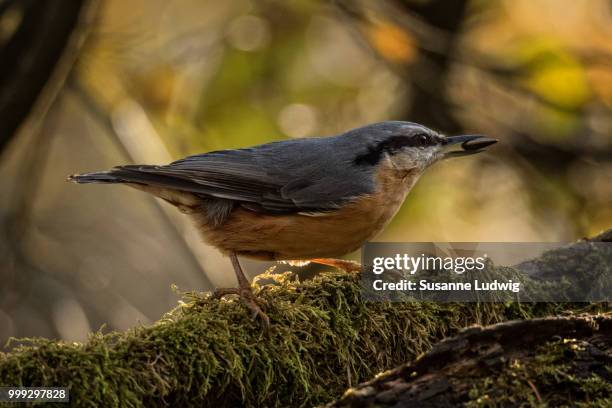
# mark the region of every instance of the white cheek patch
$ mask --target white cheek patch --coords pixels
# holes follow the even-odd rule
[[[443,157],[443,154],[440,147],[435,147],[430,149],[426,149],[422,158],[424,163],[428,166],[434,163],[439,160]]]
[[[414,157],[414,161],[419,167],[425,168],[436,160],[436,152],[432,149],[418,149]]]
[[[429,166],[440,159],[442,156],[440,152],[440,148],[436,147],[434,148],[414,148],[409,151],[406,151],[402,154],[390,155],[386,155],[386,159],[390,165],[398,169],[413,169],[417,168],[421,170],[425,170]]]

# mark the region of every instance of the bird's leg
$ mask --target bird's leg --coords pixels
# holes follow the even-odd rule
[[[340,269],[348,273],[355,272],[361,272],[361,264],[357,262],[348,260],[337,259],[331,258],[316,258],[314,259],[310,259],[310,262],[334,267],[335,268]]]
[[[243,271],[235,252],[231,252],[229,256],[237,278],[240,289],[246,289],[251,292],[251,286],[248,280]]]
[[[261,309],[257,304],[251,286],[242,269],[235,252],[231,252],[229,256],[237,278],[239,287],[237,288],[218,288],[213,292],[213,297],[218,299],[224,296],[231,294],[239,295],[242,302],[252,313],[252,319],[260,318],[265,326],[269,327],[269,318]]]

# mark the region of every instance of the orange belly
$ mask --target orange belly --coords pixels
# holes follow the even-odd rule
[[[226,253],[233,251],[242,256],[268,260],[300,260],[324,257],[338,257],[356,250],[379,233],[393,217],[401,206],[407,193],[418,177],[410,177],[399,182],[394,174],[380,179],[379,190],[374,194],[361,197],[332,212],[313,216],[300,214],[282,215],[268,215],[254,212],[240,208],[235,209],[224,223],[214,228],[209,226],[203,214],[193,214],[206,241]]]
[[[356,250],[366,241],[371,238],[383,228],[389,217],[382,217],[377,211],[367,212],[360,208],[356,210],[352,204],[336,212],[319,216],[296,215],[265,215],[242,209],[236,209],[220,227],[210,228],[204,223],[200,223],[200,228],[207,242],[225,252],[235,251],[239,255],[261,259],[276,260],[306,259],[320,257],[337,257]]]

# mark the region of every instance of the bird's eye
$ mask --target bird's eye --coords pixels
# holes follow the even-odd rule
[[[420,134],[416,136],[416,142],[417,146],[426,146],[430,144],[430,139],[429,135],[425,134]]]

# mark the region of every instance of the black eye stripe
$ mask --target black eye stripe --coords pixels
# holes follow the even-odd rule
[[[384,141],[379,143],[380,146],[388,151],[397,150],[407,146],[414,146],[414,141],[411,137],[403,136],[393,136]]]
[[[425,133],[417,133],[419,134],[409,136],[403,135],[397,135],[391,136],[375,145],[369,146],[367,151],[357,157],[354,161],[355,164],[367,164],[374,165],[379,162],[384,153],[388,153],[392,154],[404,147],[421,147],[433,145],[437,143],[436,139]]]
[[[393,136],[383,143],[389,142],[389,148],[394,149],[398,149],[402,147],[408,146],[413,147],[421,147],[433,145],[437,143],[436,139],[430,135],[425,133],[420,133],[415,135],[409,136]]]
[[[431,138],[428,134],[422,133],[423,134],[418,134],[414,136],[413,135],[414,145],[417,146],[426,146],[430,145],[434,143],[433,138]]]

